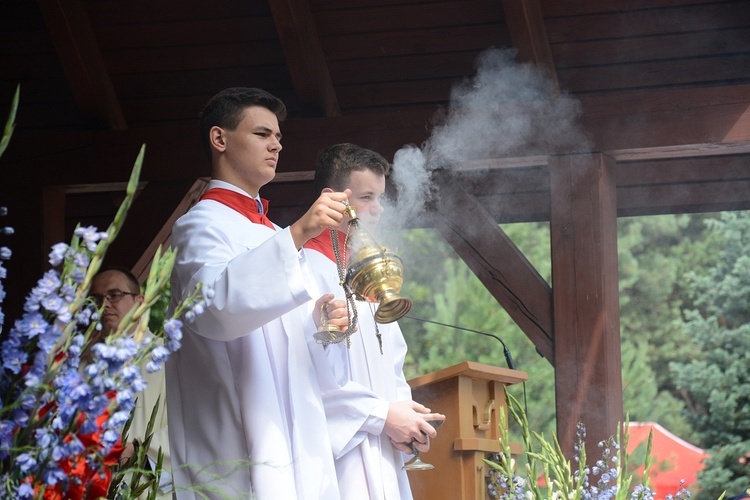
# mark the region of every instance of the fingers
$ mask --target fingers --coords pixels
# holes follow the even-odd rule
[[[316,321],[316,326],[320,328],[320,323],[336,326],[340,331],[345,332],[349,325],[349,313],[346,301],[338,299],[334,300],[334,294],[327,294],[316,300],[313,316]]]
[[[392,439],[391,438],[391,442],[393,446],[393,447],[404,453],[408,454],[412,454],[412,450],[410,444],[408,443],[398,442]]]
[[[347,219],[347,211],[348,201],[351,191],[347,190],[343,192],[323,192],[314,205],[317,210],[317,214],[320,218],[319,222],[323,223],[325,227],[336,228]]]
[[[435,438],[437,435],[437,430],[431,425],[424,420],[420,425],[420,431],[425,437],[425,439],[419,439],[416,441],[423,442],[427,442],[427,438]]]
[[[422,421],[420,424],[420,431],[427,436],[433,438],[437,437],[437,426],[433,425],[429,421],[444,421],[446,417],[442,414],[438,413],[429,413],[427,414],[420,414],[420,417],[422,417]]]
[[[328,323],[337,326],[341,331],[345,331],[349,324],[349,315],[346,301],[342,300],[333,300],[327,304],[326,308],[328,316]]]
[[[332,300],[334,299],[335,295],[331,294],[325,294],[318,299],[315,304],[315,310],[320,311],[323,306],[324,306]]]
[[[331,192],[324,190],[318,198],[303,216],[290,226],[293,240],[297,248],[301,248],[304,243],[311,238],[318,236],[326,228],[334,229],[338,228],[346,219],[346,205],[351,194],[350,189],[343,192]]]
[[[412,409],[418,413],[429,414],[431,410],[423,405],[415,401],[412,401]]]
[[[423,453],[429,451],[430,447],[430,442],[428,438],[424,443],[417,441],[415,441],[412,443],[415,448],[421,453]]]
[[[315,325],[318,329],[325,323],[327,323],[327,306],[330,301],[335,297],[333,294],[326,294],[319,298],[315,303],[313,311],[313,320]]]
[[[429,423],[428,420],[445,420],[445,415],[438,413],[422,413],[420,409],[426,409],[423,405],[410,400],[405,400],[390,403],[384,431],[391,439],[397,442],[403,442],[408,443],[414,440],[425,445],[428,441],[428,437],[437,437],[437,432],[434,426]]]

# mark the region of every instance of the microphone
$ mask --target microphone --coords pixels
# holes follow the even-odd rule
[[[490,333],[457,326],[438,322],[430,320],[413,317],[413,316],[406,315],[403,317],[422,322],[433,324],[465,331],[476,333],[497,339],[502,345],[507,365],[509,369],[515,369],[515,367],[510,351],[505,343],[499,336]]]

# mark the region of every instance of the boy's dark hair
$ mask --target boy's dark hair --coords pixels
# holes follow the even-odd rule
[[[245,109],[252,106],[258,106],[266,108],[275,114],[280,122],[286,118],[286,107],[280,99],[261,89],[242,87],[232,87],[219,92],[208,101],[201,115],[200,129],[203,148],[209,159],[211,158],[211,149],[209,137],[209,132],[212,127],[217,126],[229,130],[235,130],[240,122]]]
[[[94,277],[95,278],[100,275],[106,272],[110,271],[114,271],[122,273],[127,278],[128,284],[129,292],[139,294],[141,294],[141,289],[140,284],[137,278],[128,268],[121,266],[108,266],[110,267],[103,268],[98,271]]]
[[[314,179],[314,189],[316,194],[320,194],[324,188],[330,188],[336,191],[342,191],[345,187],[351,172],[369,170],[384,176],[388,175],[390,168],[388,161],[376,152],[350,143],[342,143],[331,146],[318,154]]]

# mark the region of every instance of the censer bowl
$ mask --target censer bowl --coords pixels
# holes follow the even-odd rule
[[[347,281],[351,289],[360,300],[379,303],[375,316],[375,321],[379,323],[390,323],[396,321],[408,313],[412,306],[412,301],[399,295],[403,281],[403,262],[397,255],[385,249],[369,247],[361,250],[350,263],[347,273]]]

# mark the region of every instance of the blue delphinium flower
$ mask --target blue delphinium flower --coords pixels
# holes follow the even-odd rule
[[[51,324],[40,334],[37,343],[38,348],[45,353],[50,354],[52,350],[62,335],[62,330],[59,325]]]
[[[31,292],[39,296],[43,297],[49,294],[55,293],[61,284],[59,273],[55,270],[49,270],[44,275],[37,283],[37,285]]]
[[[68,249],[70,248],[68,244],[64,243],[57,243],[52,247],[52,251],[49,255],[49,263],[54,267],[56,267],[63,263],[67,253]]]
[[[182,331],[183,323],[178,319],[173,318],[166,321],[164,326],[165,338],[165,347],[171,352],[175,352],[181,347]]]
[[[76,267],[81,268],[87,268],[90,263],[90,259],[88,255],[80,252],[76,252],[73,257],[73,262]]]
[[[27,481],[25,481],[19,485],[15,492],[17,500],[29,500],[33,499],[34,495],[34,489],[32,485]]]
[[[9,452],[13,444],[13,435],[15,426],[14,422],[7,420],[0,420],[0,460],[3,460],[9,456]]]
[[[76,248],[63,244],[54,245],[49,256],[50,263],[63,269],[47,271],[26,298],[23,312],[0,345],[0,459],[9,461],[12,470],[0,472],[1,496],[9,494],[17,498],[33,498],[35,484],[66,489],[69,484],[81,484],[85,479],[67,475],[58,465],[67,459],[84,458],[92,470],[101,470],[103,457],[121,440],[121,432],[135,405],[136,395],[147,387],[141,366],[153,371],[162,368],[169,355],[180,347],[182,322],[174,317],[166,322],[163,345],[148,335],[138,343],[128,329],[99,342],[91,342],[92,332],[101,331],[100,316],[91,301],[82,301],[80,284],[90,277],[89,266],[99,243],[109,235],[88,227],[77,229],[76,236],[82,240]],[[186,304],[192,318],[202,313],[211,294],[210,290],[204,290],[203,300],[190,299]],[[87,450],[77,435],[98,433],[102,446]],[[22,443],[14,442],[19,430],[34,425],[25,434],[31,437]],[[97,421],[103,415],[109,415],[101,427]],[[5,278],[5,270],[0,264],[0,279]],[[0,282],[0,303],[4,298],[4,291]]]
[[[85,270],[78,268],[80,269],[75,269],[72,274],[72,278],[75,283],[80,284],[84,282],[86,274]]]
[[[169,356],[170,352],[166,347],[155,346],[151,353],[151,361],[147,367],[147,370],[151,373],[158,371],[162,366]]]
[[[54,486],[60,483],[65,481],[68,477],[67,475],[58,465],[53,462],[47,462],[44,470],[42,474],[42,479],[44,483],[50,486]]]
[[[108,239],[108,234],[105,232],[99,232],[95,226],[90,226],[86,227],[79,227],[75,229],[74,234],[83,240],[85,245],[90,252],[94,252],[99,241]]]
[[[37,462],[31,453],[22,453],[17,456],[15,461],[16,465],[22,473],[27,474],[35,471],[37,467]]]
[[[41,350],[34,354],[30,367],[23,378],[25,387],[30,388],[39,386],[41,384],[47,368],[47,353]]]
[[[23,345],[15,338],[11,338],[2,344],[0,350],[0,354],[2,357],[2,367],[14,374],[18,374],[28,359],[28,353],[23,349]]]
[[[27,315],[17,323],[19,330],[24,329],[22,330],[30,339],[44,332],[48,328],[48,323],[41,314],[37,312],[34,312]]]

